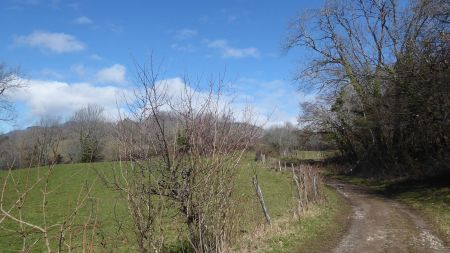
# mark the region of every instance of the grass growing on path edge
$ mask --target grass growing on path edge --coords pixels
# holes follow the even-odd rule
[[[264,233],[257,238],[248,239],[246,249],[241,249],[242,252],[271,252],[275,253],[282,252],[327,252],[333,249],[337,244],[346,230],[348,225],[349,215],[351,212],[351,207],[347,200],[334,189],[326,185],[325,190],[326,201],[309,209],[299,220],[294,222],[288,219],[279,219],[270,227],[263,227]]]

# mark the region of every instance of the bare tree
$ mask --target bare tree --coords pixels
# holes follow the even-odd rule
[[[50,166],[54,164],[60,163],[62,159],[60,152],[60,143],[62,139],[62,130],[59,124],[59,120],[48,117],[42,117],[37,127],[33,127],[30,131],[30,135],[29,140],[31,145],[32,151],[30,155],[35,157],[35,161],[30,161],[29,167],[46,165]]]
[[[101,151],[103,138],[105,135],[105,119],[103,115],[104,108],[98,105],[93,104],[89,104],[75,112],[71,119],[74,124],[75,130],[79,134],[80,148],[80,162],[90,162],[97,161],[101,159]]]
[[[11,121],[14,117],[14,108],[8,98],[8,93],[16,89],[23,87],[23,83],[22,83],[17,70],[9,69],[3,64],[0,63],[0,121]]]
[[[298,130],[295,126],[288,122],[287,122],[282,126],[274,126],[264,131],[263,140],[277,150],[281,156],[285,156],[289,155],[291,151],[292,151],[298,147]]]
[[[443,0],[415,1],[377,0],[337,0],[327,1],[320,10],[313,10],[298,18],[291,25],[285,48],[304,47],[312,52],[311,60],[299,72],[297,78],[304,80],[303,84],[320,91],[326,102],[321,104],[317,120],[323,123],[323,127],[331,129],[344,153],[350,154],[353,161],[372,160],[366,164],[375,165],[380,173],[390,173],[391,168],[413,158],[422,153],[435,160],[441,160],[442,156],[448,149],[448,142],[444,140],[444,133],[440,129],[445,125],[449,103],[444,94],[448,94],[450,88],[443,83],[441,78],[448,74],[448,61],[444,59],[448,56],[449,48],[448,44],[450,3]],[[411,141],[420,133],[411,130],[418,129],[416,115],[426,114],[427,110],[438,112],[439,116],[422,118],[422,127],[434,129],[420,143]],[[431,144],[429,139],[440,140]],[[309,119],[314,114],[308,114]],[[310,108],[317,107],[310,104]]]

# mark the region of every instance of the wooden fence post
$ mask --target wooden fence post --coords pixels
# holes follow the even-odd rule
[[[271,219],[270,217],[264,201],[263,195],[258,182],[257,174],[255,173],[253,177],[253,182],[255,189],[256,192],[262,209],[266,220],[269,225],[271,225]]]

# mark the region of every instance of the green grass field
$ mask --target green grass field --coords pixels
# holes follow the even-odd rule
[[[83,208],[78,211],[74,223],[82,224],[89,220],[90,227],[86,230],[83,226],[73,227],[70,240],[81,242],[91,239],[95,242],[94,248],[101,246],[103,250],[123,252],[132,249],[134,244],[132,229],[129,216],[124,202],[117,193],[106,187],[98,176],[98,171],[110,177],[116,163],[94,163],[92,164],[75,164],[59,165],[55,167],[49,181],[48,188],[51,192],[47,197],[47,224],[53,224],[59,222],[73,210],[80,192],[85,192],[86,188],[92,186],[91,198]],[[253,162],[252,156],[248,156],[242,161],[236,185],[241,220],[238,225],[243,237],[250,236],[265,222],[251,181],[255,167],[270,215],[275,222],[289,219],[294,202],[293,191],[290,173],[283,173],[267,170]],[[316,208],[316,210],[326,210],[317,215],[311,215],[296,225],[288,226],[290,231],[295,231],[292,238],[281,237],[275,240],[285,240],[293,247],[316,240],[310,234],[319,236],[322,231],[326,231],[330,221],[340,214],[336,208],[337,202],[341,201],[332,190],[327,189],[326,193],[330,201]],[[22,218],[29,222],[40,226],[44,225],[42,206],[43,200],[41,190],[44,184],[40,184],[26,197],[22,211]],[[22,246],[22,239],[17,232],[21,230],[18,224],[7,219],[0,225],[0,252],[15,252],[20,250]],[[177,223],[175,217],[166,229],[167,237],[167,244],[172,251],[178,251],[181,244],[186,242],[186,235],[182,228]],[[17,170],[13,172],[14,179],[20,188],[34,181],[38,175],[46,172],[47,168],[34,168]],[[7,185],[4,201],[5,209],[18,198],[11,181]],[[33,248],[33,252],[41,252],[45,250],[45,246],[40,235],[32,235],[27,243],[38,240]],[[49,235],[53,237],[59,231],[56,226]],[[270,248],[274,241],[267,239],[264,243]],[[6,172],[1,172],[0,177],[3,182]],[[125,231],[127,236],[118,231],[119,227]],[[18,212],[12,213],[18,217]]]
[[[313,253],[328,252],[332,250],[337,244],[347,228],[349,215],[351,212],[351,207],[345,199],[332,188],[325,186],[324,193],[327,200],[309,209],[297,222],[288,222],[282,219],[277,220],[268,231],[259,238],[253,238],[246,241],[240,246],[245,248],[244,252],[264,252],[277,253],[286,252]]]

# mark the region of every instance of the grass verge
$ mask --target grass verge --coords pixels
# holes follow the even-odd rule
[[[351,213],[351,207],[344,197],[328,186],[324,189],[326,201],[309,209],[299,220],[294,222],[288,218],[275,220],[271,226],[264,226],[257,229],[254,233],[252,238],[247,238],[245,242],[238,251],[243,252],[271,252],[275,253],[280,252],[327,252],[336,246],[347,228],[349,214]]]

